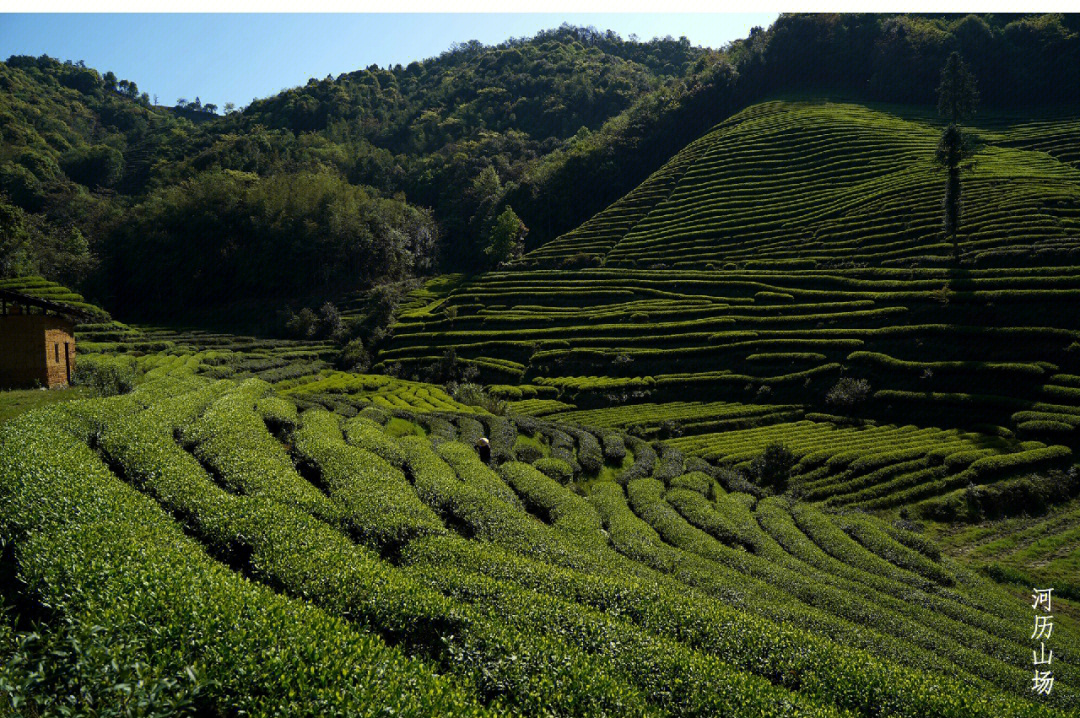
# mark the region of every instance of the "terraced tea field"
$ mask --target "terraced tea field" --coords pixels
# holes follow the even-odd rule
[[[431,365],[450,347],[488,381],[544,393],[535,410],[564,420],[631,429],[642,437],[669,437],[687,452],[738,465],[772,441],[784,440],[816,459],[797,483],[813,499],[876,510],[952,498],[957,489],[1070,463],[1080,441],[1080,171],[1076,164],[1077,122],[1071,117],[1022,118],[992,114],[977,118],[975,169],[964,178],[963,262],[953,267],[940,231],[940,200],[944,178],[931,162],[939,129],[922,108],[777,101],[753,106],[715,127],[620,202],[512,266],[418,298],[427,306],[402,315],[377,368],[399,364],[407,374]],[[832,451],[844,457],[862,449],[884,455],[892,448],[897,461],[877,460],[871,472],[816,458]],[[842,379],[868,381],[868,394],[851,401],[829,401],[830,390]],[[894,443],[909,425],[923,428],[924,444]],[[836,417],[874,425],[878,428],[833,426]]]
[[[259,379],[215,380],[198,373],[198,360],[159,358],[132,393],[47,407],[0,426],[0,524],[15,580],[4,583],[3,601],[23,614],[38,607],[38,637],[21,643],[3,675],[38,707],[54,706],[72,672],[100,678],[79,683],[85,706],[118,700],[113,681],[138,671],[123,700],[138,700],[157,690],[203,714],[318,711],[321,715],[550,713],[570,715],[1065,716],[1076,712],[1079,635],[1065,625],[1054,633],[1058,687],[1037,701],[1029,689],[1029,606],[904,528],[862,514],[829,514],[807,503],[740,492],[716,466],[662,443],[649,443],[613,428],[589,429],[533,417],[379,408],[373,402],[349,418],[318,407],[299,411],[288,394]],[[492,439],[491,461],[483,463],[470,445],[480,435]],[[26,680],[45,654],[52,670]]]
[[[1057,586],[1060,593],[1074,600],[1080,600],[1080,501],[1075,500],[1055,506],[1041,516],[1011,518],[953,527],[945,524],[935,527],[934,540],[951,552],[999,579],[1021,585],[1035,581]],[[1072,618],[1073,625],[1080,625],[1080,615],[1073,612],[1065,615]]]
[[[1080,715],[1080,522],[1080,125],[1071,116],[980,115],[971,129],[980,146],[964,183],[963,257],[956,266],[938,228],[944,177],[931,162],[940,128],[924,108],[777,100],[748,107],[691,144],[638,188],[575,230],[493,273],[434,277],[407,297],[369,375],[338,371],[336,345],[128,325],[107,318],[78,327],[80,365],[131,380],[114,395],[41,406],[0,424],[1,647],[0,690],[47,716],[77,691],[81,707],[165,705],[182,715],[427,715],[983,717]],[[1032,692],[1030,589],[1037,584],[1055,587],[1054,690],[1047,696]],[[490,399],[422,381],[450,360],[474,368]],[[29,277],[9,286],[83,306],[82,296]],[[767,481],[767,449],[784,448],[783,484]],[[363,313],[365,296],[338,302],[347,316]]]
[[[526,263],[549,267],[582,252],[602,258],[607,267],[703,268],[707,265],[760,269],[823,266],[901,266],[946,264],[952,250],[940,237],[940,204],[944,178],[932,165],[940,129],[923,108],[842,103],[774,101],[757,104],[731,117],[682,151],[671,162],[621,202],[526,258]],[[964,179],[965,217],[960,236],[966,258],[976,265],[1004,266],[1076,263],[1080,222],[1080,167],[1077,163],[1080,128],[1074,116],[1052,116],[1034,119],[991,114],[976,117],[968,130],[979,147],[973,171]]]

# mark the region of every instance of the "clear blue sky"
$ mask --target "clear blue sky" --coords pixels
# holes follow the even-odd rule
[[[121,79],[130,79],[162,104],[173,104],[179,97],[222,105],[230,101],[240,105],[307,82],[310,77],[335,76],[374,64],[384,66],[437,56],[454,42],[473,40],[492,45],[512,37],[524,37],[566,22],[648,39],[657,36],[686,36],[692,44],[718,48],[732,40],[746,36],[753,25],[769,26],[776,13],[738,14],[579,14],[190,14],[0,14],[0,60],[15,54],[48,55],[61,60],[83,61],[102,72],[112,70]]]

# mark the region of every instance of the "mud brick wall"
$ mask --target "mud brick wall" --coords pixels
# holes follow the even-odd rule
[[[32,387],[38,384],[49,387],[62,386],[68,384],[68,363],[74,372],[75,343],[72,323],[64,318],[44,315],[0,315],[0,386],[9,388],[20,387]]]

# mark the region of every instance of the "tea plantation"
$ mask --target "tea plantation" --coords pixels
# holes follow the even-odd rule
[[[0,678],[12,705],[41,715],[72,707],[105,716],[150,705],[159,713],[214,715],[558,714],[562,715],[1067,716],[1080,706],[1075,687],[1080,634],[1064,623],[1054,634],[1059,685],[1049,697],[1033,699],[1027,661],[1030,606],[905,528],[858,513],[838,514],[738,484],[727,471],[662,442],[650,442],[609,427],[588,428],[540,418],[451,410],[432,388],[425,397],[431,408],[398,409],[374,398],[420,394],[418,385],[391,392],[387,378],[332,374],[297,385],[208,377],[195,354],[132,359],[140,377],[134,392],[40,408],[0,426],[0,521],[6,548],[7,655]],[[353,400],[348,416],[290,398],[319,383],[307,396],[338,394]],[[925,440],[964,450],[970,437],[926,432]],[[491,439],[491,460],[483,463],[471,446],[480,435]]]
[[[974,121],[975,165],[965,176],[961,263],[956,265],[940,230],[942,174],[932,162],[939,126],[923,108],[795,100],[754,104],[692,143],[640,187],[578,228],[502,270],[473,278],[401,317],[378,366],[420,372],[450,348],[485,378],[538,403],[521,408],[563,420],[628,429],[645,438],[669,438],[686,453],[740,467],[769,443],[783,441],[798,457],[793,484],[803,498],[826,505],[878,510],[900,508],[913,517],[952,518],[963,511],[965,489],[1071,465],[1080,441],[1080,218],[1079,126],[1072,116],[1021,117],[986,112]]]
[[[576,229],[492,273],[436,276],[406,298],[374,352],[371,374],[342,371],[334,342],[241,336],[196,328],[126,326],[105,315],[78,328],[78,392],[0,422],[0,715],[398,715],[982,717],[1080,716],[1080,142],[1080,124],[1070,114],[981,114],[973,121],[974,167],[965,174],[960,263],[940,231],[943,174],[931,161],[941,127],[925,108],[791,98],[750,105],[686,147],[641,185]],[[1054,586],[1053,692],[1032,692],[1031,587]],[[88,307],[80,295],[36,277],[1,286]],[[365,297],[353,294],[338,303],[347,317],[361,316]]]

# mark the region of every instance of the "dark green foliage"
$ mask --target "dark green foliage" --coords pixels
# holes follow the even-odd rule
[[[320,308],[318,317],[319,333],[322,337],[332,340],[337,341],[342,339],[345,331],[345,324],[341,313],[333,303],[329,302],[325,302]]]
[[[612,431],[601,431],[600,435],[603,453],[605,460],[617,463],[621,463],[626,455],[626,446],[623,437],[620,433]]]
[[[357,338],[349,341],[341,350],[335,362],[339,369],[346,371],[362,373],[367,371],[371,363],[370,355],[366,349],[362,339]]]
[[[123,357],[115,357],[106,355],[92,356],[80,357],[71,378],[72,385],[87,386],[96,396],[111,396],[130,392],[135,386],[137,375],[131,363]]]
[[[41,209],[46,200],[44,187],[38,178],[28,169],[21,165],[8,162],[0,166],[0,190],[13,202],[16,207],[32,212]]]
[[[518,442],[514,448],[514,459],[524,463],[534,464],[544,457],[543,451],[533,443],[524,443]]]
[[[298,339],[310,339],[314,338],[318,330],[318,317],[310,308],[304,307],[298,312],[290,315],[287,319],[285,324],[285,328],[289,334]]]
[[[918,509],[921,516],[941,521],[963,521],[976,522],[1024,514],[1035,516],[1043,514],[1052,506],[1065,502],[1080,494],[1080,472],[1074,467],[1067,471],[1053,471],[1025,476],[987,485],[973,485],[963,490],[919,505]]]
[[[770,443],[764,448],[763,452],[751,461],[749,467],[749,473],[756,483],[777,493],[783,493],[787,488],[796,459],[790,450],[781,443]]]
[[[936,152],[936,161],[948,170],[943,206],[943,229],[945,236],[952,241],[954,249],[954,261],[959,262],[960,248],[957,236],[960,226],[962,207],[962,192],[960,178],[961,164],[972,152],[970,145],[958,126],[961,120],[973,112],[978,101],[975,79],[964,63],[959,53],[954,51],[949,55],[941,74],[941,81],[938,87],[938,113],[949,118],[950,123],[943,131]]]
[[[763,494],[762,490],[748,479],[744,472],[732,466],[722,466],[716,473],[716,478],[718,482],[726,491],[736,493],[744,493],[755,496]]]
[[[717,491],[717,483],[708,475],[699,471],[695,471],[679,475],[671,479],[669,484],[672,489],[684,489],[696,492],[708,499],[715,499]]]
[[[127,220],[113,248],[115,258],[131,267],[115,284],[118,300],[132,307],[146,303],[183,310],[186,305],[220,302],[235,296],[284,298],[314,291],[337,292],[379,279],[400,278],[425,267],[431,256],[435,229],[428,214],[397,200],[380,198],[329,173],[283,174],[264,179],[251,175],[228,171],[203,173],[183,183],[153,193]],[[305,321],[303,331],[332,331],[324,317]]]
[[[508,204],[502,213],[496,217],[488,235],[487,241],[483,251],[489,262],[496,265],[519,257],[524,247],[524,239],[528,231],[524,224]]]
[[[506,413],[506,402],[494,396],[482,386],[471,382],[466,381],[459,383],[451,383],[448,387],[449,394],[457,401],[468,406],[478,407],[490,413],[502,415]]]
[[[29,242],[30,238],[26,225],[25,213],[20,209],[5,202],[0,195],[0,277],[5,277],[25,275],[31,273],[31,266],[30,253],[32,249]]]
[[[544,457],[531,462],[533,466],[550,478],[555,480],[562,484],[567,484],[573,480],[574,474],[572,467],[564,460],[552,457]]]
[[[955,125],[973,113],[978,101],[978,93],[975,79],[958,52],[953,51],[949,56],[941,72],[941,81],[937,88],[939,114],[949,119],[951,125]]]
[[[115,148],[105,145],[93,145],[83,149],[70,151],[61,157],[60,164],[66,174],[75,181],[91,188],[111,187],[119,181],[123,175],[124,161],[122,153]]]
[[[870,395],[871,388],[869,382],[864,379],[857,379],[850,377],[843,377],[830,389],[825,398],[827,403],[845,408],[852,408],[864,402]]]

